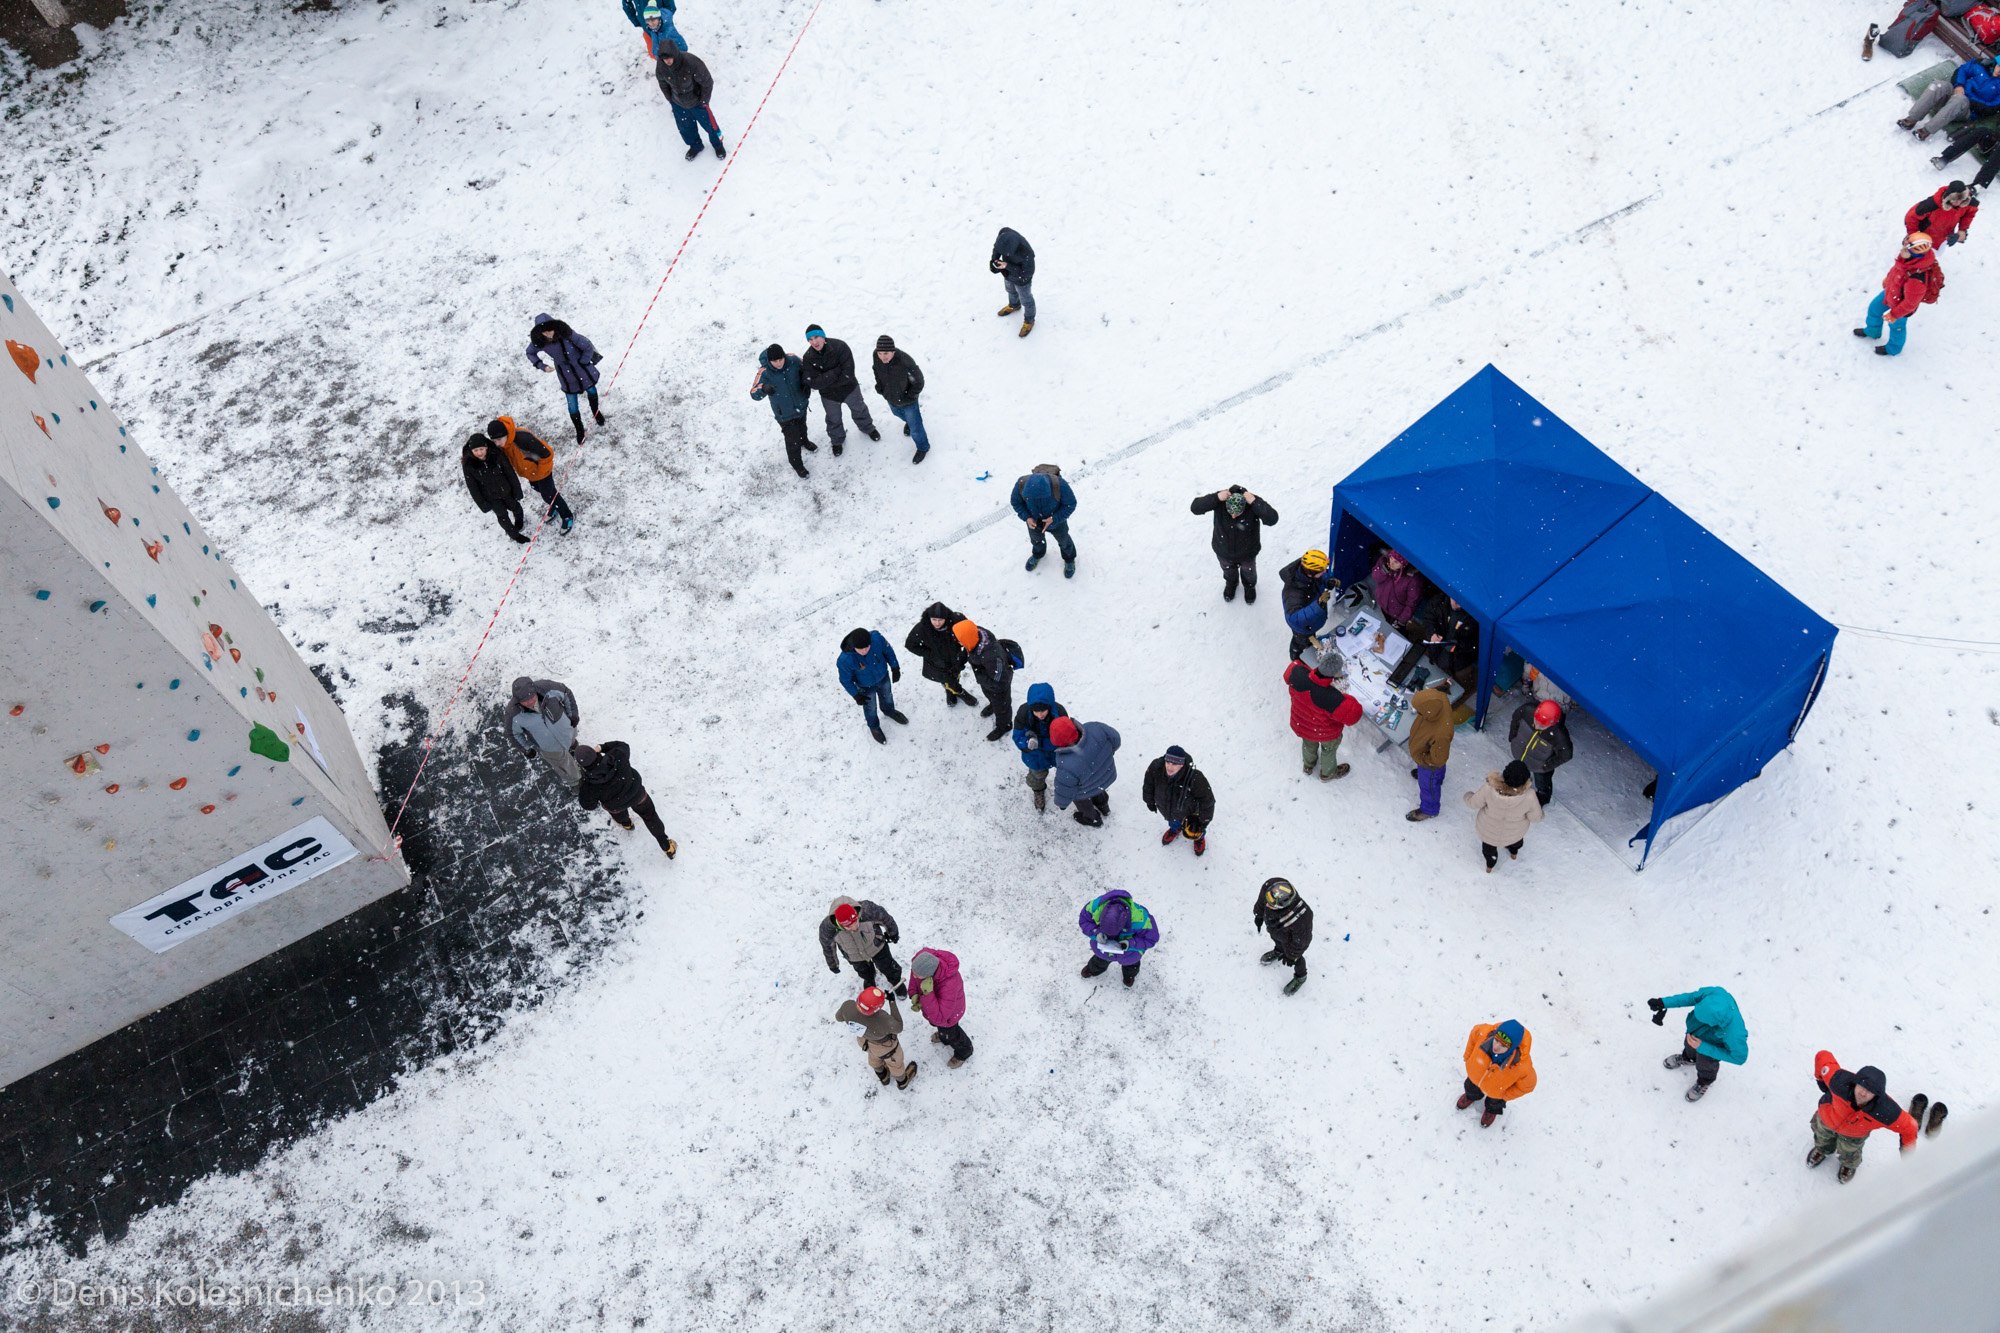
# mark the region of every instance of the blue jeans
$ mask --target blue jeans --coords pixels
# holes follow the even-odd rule
[[[594,385],[583,395],[565,392],[565,396],[568,413],[572,416],[580,416],[579,396],[587,397],[593,409],[597,408],[597,393]]]
[[[718,127],[707,105],[691,109],[669,103],[674,120],[685,143],[691,148],[701,148],[701,132],[705,131],[714,146],[719,149],[723,146]]]
[[[881,711],[894,712],[895,706],[890,681],[886,676],[881,683],[872,687],[863,686],[861,694],[866,722],[870,730],[879,729],[878,703]]]
[[[930,447],[918,404],[914,402],[906,406],[890,406],[891,413],[907,425],[918,453],[927,453]]]
[[[1036,309],[1031,287],[1032,280],[1017,282],[1003,272],[1003,279],[1008,303],[1022,308],[1025,321],[1031,323],[1035,321]]]
[[[1868,309],[1865,327],[1867,338],[1880,338],[1888,304],[1886,293],[1878,291]],[[1888,355],[1898,355],[1903,348],[1906,335],[1906,319],[1893,319],[1888,321],[1888,339],[1885,350]]]
[[[1434,768],[1419,766],[1416,771],[1419,788],[1419,811],[1426,815],[1435,816],[1440,813],[1441,792],[1446,771],[1444,766]]]
[[[1046,535],[1053,535],[1064,561],[1074,561],[1076,557],[1076,549],[1070,537],[1066,521],[1051,525],[1046,531]],[[1038,557],[1046,554],[1046,539],[1044,530],[1040,526],[1029,527],[1032,554]]]

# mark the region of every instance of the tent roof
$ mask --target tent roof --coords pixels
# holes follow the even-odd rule
[[[1661,496],[1651,497],[1508,614],[1499,635],[1544,669],[1661,773],[1685,773],[1701,767],[1722,746],[1749,738],[1750,720],[1762,717],[1765,738],[1781,738],[1770,753],[1753,756],[1757,768],[1788,740],[1791,725],[1806,705],[1820,659],[1830,650],[1836,628]]]
[[[1350,474],[1336,489],[1336,503],[1400,550],[1482,619],[1496,619],[1648,496],[1648,488],[1490,364]]]

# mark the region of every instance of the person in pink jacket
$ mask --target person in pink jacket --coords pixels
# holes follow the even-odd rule
[[[934,1026],[931,1042],[946,1045],[953,1051],[946,1067],[955,1069],[963,1065],[973,1054],[973,1043],[961,1026],[966,1006],[958,959],[950,952],[928,947],[917,951],[910,963],[909,995],[927,1021]]]

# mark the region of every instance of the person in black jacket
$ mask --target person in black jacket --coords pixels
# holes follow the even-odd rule
[[[1255,603],[1257,577],[1256,560],[1261,548],[1261,527],[1276,524],[1278,512],[1267,502],[1239,485],[1232,485],[1225,490],[1197,496],[1190,504],[1191,514],[1213,514],[1212,548],[1222,568],[1224,581],[1223,597],[1226,602],[1234,599],[1240,578],[1246,604]]]
[[[1528,768],[1539,803],[1545,807],[1552,798],[1553,771],[1573,758],[1573,745],[1561,706],[1552,700],[1538,701],[1531,697],[1518,706],[1511,718],[1509,732],[1510,753]]]
[[[1313,912],[1289,881],[1275,876],[1263,884],[1253,906],[1253,921],[1256,928],[1267,932],[1273,947],[1261,956],[1260,963],[1283,962],[1292,966],[1294,975],[1284,988],[1284,995],[1294,994],[1304,985],[1307,976],[1304,955],[1312,940]]]
[[[948,705],[973,702],[973,696],[963,688],[960,678],[967,661],[967,652],[954,633],[955,626],[965,618],[939,602],[933,602],[906,637],[905,650],[921,658],[923,676],[944,686]]]
[[[988,701],[979,716],[993,719],[994,725],[985,737],[990,743],[1010,733],[1014,711],[1011,696],[1011,681],[1015,670],[1014,659],[1019,650],[1017,645],[966,619],[961,619],[952,627],[954,636],[964,649],[975,680]]]
[[[874,442],[881,439],[859,387],[854,360],[849,346],[842,340],[829,338],[821,326],[814,324],[807,329],[808,350],[803,355],[805,387],[820,393],[833,454],[839,456],[843,450],[846,432],[840,413],[841,405],[847,406],[857,428]]]
[[[1023,321],[1017,336],[1025,337],[1032,331],[1036,316],[1036,306],[1031,286],[1035,269],[1035,252],[1020,233],[1004,226],[998,232],[989,262],[990,270],[1002,276],[1008,303],[997,312],[1002,318],[1023,310]]]
[[[912,438],[915,447],[912,463],[922,463],[930,447],[918,403],[925,382],[920,367],[908,353],[897,349],[890,335],[884,334],[878,337],[873,370],[876,388],[889,404],[891,413],[904,423],[904,434]]]
[[[580,743],[572,746],[571,754],[581,769],[582,779],[578,791],[579,804],[586,811],[602,806],[614,822],[627,831],[634,829],[630,814],[637,813],[669,859],[676,855],[677,845],[669,836],[639,773],[631,766],[629,746],[623,741],[608,741],[595,748]]]
[[[463,473],[470,494],[480,511],[494,513],[503,529],[514,542],[525,544],[530,540],[524,533],[524,515],[521,507],[522,489],[519,476],[502,451],[482,434],[472,434],[466,439],[461,456]]]
[[[1448,674],[1468,691],[1474,688],[1478,661],[1480,625],[1454,598],[1446,597],[1447,606],[1428,621],[1431,631],[1426,640],[1428,644],[1437,646],[1436,652]]]
[[[1191,757],[1183,748],[1175,745],[1150,764],[1144,775],[1142,793],[1147,808],[1163,816],[1168,824],[1161,838],[1162,845],[1169,845],[1180,836],[1190,839],[1195,856],[1204,855],[1206,847],[1206,829],[1214,814],[1214,797],[1208,780],[1193,764]]]
[[[656,79],[669,104],[676,126],[688,147],[684,158],[690,162],[702,154],[701,133],[706,131],[718,159],[724,157],[726,150],[709,104],[713,89],[713,76],[701,59],[668,43],[661,43],[657,49]]]

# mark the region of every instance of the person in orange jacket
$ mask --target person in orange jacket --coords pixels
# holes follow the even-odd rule
[[[1918,1131],[1917,1121],[1886,1094],[1886,1076],[1875,1066],[1865,1066],[1855,1072],[1844,1071],[1831,1053],[1822,1049],[1815,1056],[1814,1077],[1822,1093],[1811,1125],[1814,1143],[1805,1160],[1809,1168],[1817,1167],[1831,1151],[1839,1157],[1838,1181],[1843,1184],[1851,1180],[1861,1161],[1867,1135],[1880,1128],[1889,1128],[1899,1136],[1903,1152],[1915,1147]]]
[[[519,426],[509,416],[498,416],[487,424],[485,435],[497,443],[519,476],[528,482],[561,522],[561,530],[566,536],[574,527],[574,515],[559,491],[553,478],[554,462],[553,447],[539,437]]]
[[[1462,1111],[1484,1096],[1484,1109],[1479,1123],[1482,1128],[1491,1126],[1509,1103],[1535,1090],[1537,1079],[1530,1055],[1532,1036],[1516,1019],[1473,1026],[1464,1052],[1464,1093],[1457,1099],[1456,1108]]]

